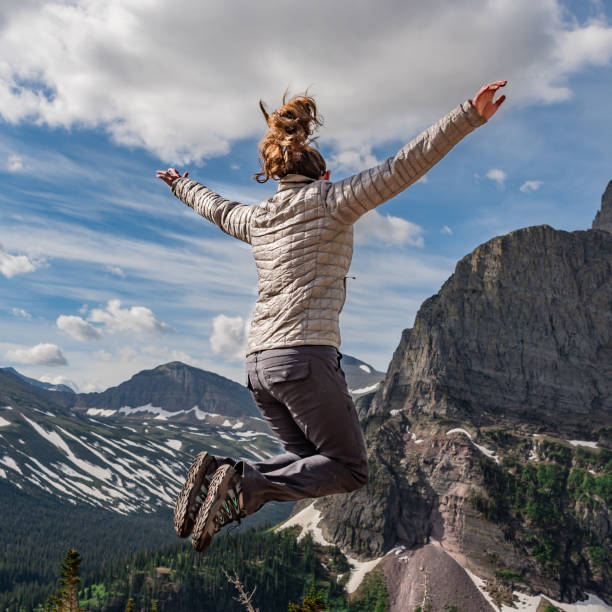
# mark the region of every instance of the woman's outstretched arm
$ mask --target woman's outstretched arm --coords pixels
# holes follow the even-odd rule
[[[208,220],[214,223],[223,231],[232,236],[250,244],[251,240],[250,231],[250,220],[253,207],[227,200],[218,194],[197,182],[189,179],[186,171],[182,176],[174,167],[165,171],[157,170],[157,176],[171,187],[173,193],[182,201]]]
[[[406,145],[395,155],[377,166],[337,182],[326,185],[327,191],[324,195],[329,213],[347,224],[353,223],[364,214],[395,196],[419,179],[437,163],[459,142],[477,127],[481,126],[494,114],[506,98],[502,94],[497,101],[493,100],[497,90],[508,82],[504,80],[484,85],[472,100],[467,100],[449,113]]]

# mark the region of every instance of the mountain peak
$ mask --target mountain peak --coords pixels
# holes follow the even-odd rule
[[[597,213],[592,224],[592,229],[606,230],[607,231],[612,232],[612,181],[610,181],[601,198],[601,209]]]

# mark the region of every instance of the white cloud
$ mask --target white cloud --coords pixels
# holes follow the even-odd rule
[[[520,191],[523,192],[535,191],[538,190],[543,183],[542,181],[534,180],[528,180],[523,183],[520,187]]]
[[[422,234],[423,228],[407,220],[389,215],[381,215],[378,211],[374,210],[369,212],[359,219],[355,225],[355,244],[368,244],[375,245],[379,244],[390,245],[400,245],[408,244],[413,246],[424,247],[424,240]]]
[[[6,169],[10,172],[19,172],[24,169],[23,158],[16,154],[10,154],[7,160]]]
[[[49,374],[45,374],[39,377],[40,381],[48,383],[55,385],[65,385],[77,392],[79,391],[77,384],[71,380],[63,376],[56,376]]]
[[[135,306],[122,308],[120,299],[109,300],[105,309],[94,309],[89,312],[88,320],[94,323],[103,323],[107,332],[114,333],[126,332],[135,333],[166,333],[174,331],[172,327],[158,319],[155,315],[149,308],[142,306]]]
[[[123,269],[118,266],[107,265],[106,268],[109,273],[120,278],[125,278],[126,276],[125,271],[124,273]]]
[[[178,0],[174,2],[125,0],[53,2],[32,0],[4,12],[0,42],[0,106],[3,118],[10,122],[27,120],[55,126],[103,126],[119,143],[141,146],[168,160],[185,162],[228,152],[232,141],[261,134],[265,125],[256,104],[261,97],[275,106],[287,84],[297,91],[311,84],[327,121],[325,137],[337,151],[358,151],[396,137],[404,139],[477,91],[483,79],[508,78],[509,99],[516,103],[557,102],[572,96],[568,78],[586,66],[607,64],[612,56],[612,29],[602,17],[581,25],[559,0],[499,0],[495,2],[431,0],[427,3],[381,0],[375,7],[367,0],[312,1],[306,14],[299,4],[270,0],[266,3]],[[406,57],[427,57],[427,62],[412,62],[407,70]],[[271,21],[275,24],[273,37],[260,34],[269,30]],[[457,35],[457,22],[462,22],[461,36]],[[171,85],[162,75],[172,74]],[[233,45],[226,46],[229,31]]]
[[[31,347],[19,347],[10,349],[6,351],[5,358],[9,361],[20,363],[36,365],[67,365],[68,363],[61,350],[56,344],[41,343]]]
[[[453,234],[452,230],[449,226],[445,225],[444,225],[440,231],[444,234],[451,235]]]
[[[85,341],[97,339],[101,338],[102,335],[99,330],[94,327],[79,316],[65,315],[60,315],[56,322],[58,328],[67,333],[76,340]]]
[[[6,251],[0,243],[0,271],[5,277],[10,278],[16,275],[34,271],[39,266],[41,262],[31,259],[26,255],[12,255]]]
[[[503,186],[504,182],[508,175],[502,170],[497,168],[493,168],[487,172],[486,177],[495,182],[500,186]]]
[[[327,161],[327,165],[333,172],[337,171],[343,173],[350,173],[359,172],[365,169],[378,165],[380,162],[371,152],[370,148],[366,148],[362,150],[342,150],[332,155]]]
[[[13,316],[25,319],[32,319],[32,315],[24,309],[20,308],[12,307],[11,312]]]
[[[213,332],[210,338],[211,347],[214,353],[223,354],[227,360],[234,360],[243,359],[245,353],[247,337],[247,322],[241,316],[233,317],[229,317],[221,313],[213,319]]]

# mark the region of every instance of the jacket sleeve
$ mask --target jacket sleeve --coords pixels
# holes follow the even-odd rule
[[[173,181],[172,188],[173,194],[199,214],[218,226],[224,232],[247,243],[251,244],[250,223],[253,207],[238,203],[229,201],[201,184],[188,178],[181,178]]]
[[[406,145],[393,157],[389,158],[379,165],[337,182],[328,184],[327,194],[323,193],[328,213],[340,221],[349,224],[353,223],[364,214],[398,194],[420,178],[448,153],[450,149],[476,128],[486,122],[468,99]]]

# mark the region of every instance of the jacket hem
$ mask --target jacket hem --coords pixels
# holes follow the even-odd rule
[[[248,348],[245,357],[247,357],[252,353],[265,350],[286,348],[300,346],[330,346],[339,350],[341,343],[323,339],[319,340],[298,339],[298,340],[287,342],[276,342],[264,343]]]

